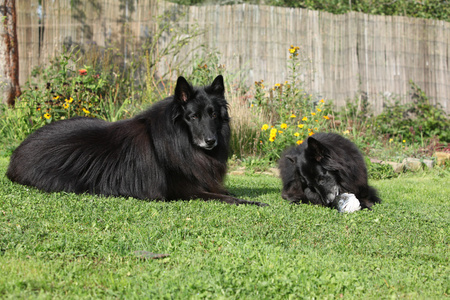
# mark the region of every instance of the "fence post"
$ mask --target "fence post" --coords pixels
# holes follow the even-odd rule
[[[18,48],[18,44],[16,26],[16,17],[15,0],[0,0],[0,16],[1,20],[0,37],[0,92],[1,102],[13,106],[17,97],[21,94],[19,82],[19,69]]]

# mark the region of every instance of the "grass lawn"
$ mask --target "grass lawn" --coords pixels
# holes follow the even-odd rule
[[[0,298],[118,298],[122,299],[143,298],[237,298],[241,299],[304,298],[365,298],[450,299],[449,235],[450,231],[450,177],[424,173],[371,182],[379,191],[384,202],[374,207],[373,211],[363,211],[352,214],[341,214],[334,210],[306,205],[289,205],[280,196],[281,182],[276,178],[264,175],[229,176],[227,186],[231,192],[245,199],[266,202],[270,207],[232,206],[218,202],[186,201],[166,203],[59,193],[48,194],[9,182],[5,176],[8,159],[0,158]],[[165,258],[151,259],[150,253],[167,254]]]

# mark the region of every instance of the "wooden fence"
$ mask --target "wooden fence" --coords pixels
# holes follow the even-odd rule
[[[85,44],[94,43],[100,46],[119,45],[123,52],[137,51],[143,40],[150,39],[157,25],[154,18],[168,10],[183,16],[178,24],[189,29],[196,25],[206,30],[203,35],[193,40],[188,48],[193,49],[203,44],[221,52],[221,62],[230,72],[239,72],[249,84],[262,79],[269,85],[286,81],[288,74],[287,61],[289,45],[299,46],[306,58],[302,74],[306,89],[318,97],[333,99],[337,105],[343,105],[348,98],[366,98],[377,113],[381,111],[385,100],[399,99],[404,103],[410,100],[410,79],[423,89],[434,103],[438,102],[450,114],[450,22],[399,17],[374,16],[355,12],[343,15],[300,9],[241,4],[237,5],[214,5],[187,7],[156,0],[90,0],[73,1],[67,0],[42,0],[42,7],[37,0],[18,1],[18,30],[20,65],[20,82],[24,83],[34,66],[47,63],[49,58],[59,53],[63,44]]]

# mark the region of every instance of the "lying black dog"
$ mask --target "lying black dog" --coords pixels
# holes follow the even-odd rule
[[[80,117],[52,123],[41,128],[27,138],[12,154],[7,176],[12,181],[35,187],[48,192],[60,191],[132,197],[151,200],[172,200],[200,198],[206,200],[216,199],[231,204],[244,204],[267,205],[262,203],[243,200],[230,196],[222,185],[226,173],[230,133],[229,118],[224,91],[223,76],[218,76],[210,86],[194,88],[183,77],[179,77],[175,89],[175,95],[158,102],[149,109],[133,118],[112,123],[97,119]]]
[[[317,133],[300,145],[289,148],[283,153],[279,163],[280,172],[283,183],[282,197],[294,203],[308,203],[330,207],[336,206],[339,194],[354,194],[359,201],[362,208],[370,208],[373,204],[382,202],[377,195],[376,190],[368,185],[367,170],[364,159],[357,146],[347,139],[337,134],[331,133]]]

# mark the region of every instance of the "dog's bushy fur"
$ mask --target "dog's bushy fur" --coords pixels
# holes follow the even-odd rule
[[[331,133],[317,133],[300,145],[289,148],[283,153],[279,162],[280,173],[283,184],[282,197],[294,203],[308,203],[330,207],[335,205],[334,200],[338,194],[347,193],[355,194],[360,202],[362,208],[370,208],[373,204],[381,202],[377,195],[376,190],[368,185],[367,170],[364,159],[356,145],[349,140],[337,134]]]
[[[156,200],[171,200],[201,198],[205,200],[215,199],[232,204],[263,204],[247,201],[230,196],[223,187],[223,181],[226,173],[230,133],[229,118],[224,91],[223,77],[219,75],[209,87],[193,87],[182,77],[178,78],[174,96],[169,97],[157,103],[146,111],[131,119],[111,123],[97,119],[81,117],[55,122],[41,128],[27,138],[12,154],[7,174],[10,180],[49,192],[60,191],[118,196],[129,196],[141,199]]]

